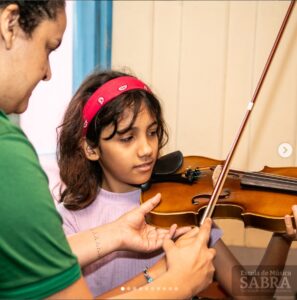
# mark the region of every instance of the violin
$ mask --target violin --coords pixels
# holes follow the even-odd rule
[[[193,156],[186,157],[179,173],[175,176],[169,176],[170,180],[159,180],[159,184],[154,184],[143,196],[143,201],[151,197],[157,192],[162,192],[162,200],[155,210],[148,215],[148,222],[158,226],[167,227],[174,223],[182,226],[202,224],[207,217],[218,218],[230,218],[241,219],[245,225],[276,232],[285,232],[284,216],[291,213],[291,206],[297,202],[296,193],[296,181],[297,175],[296,168],[272,168],[266,167],[260,172],[250,173],[230,170],[230,165],[262,86],[294,6],[295,1],[291,0],[289,7],[280,28],[252,98],[249,102],[245,114],[230,150],[225,161],[220,161],[209,158]],[[213,173],[218,165],[222,166],[217,178],[213,181]],[[186,184],[187,180],[191,184]],[[180,181],[176,182],[177,177]]]
[[[229,170],[224,186],[218,198],[212,217],[222,219],[226,218],[242,220],[245,226],[276,232],[286,232],[284,220],[285,215],[292,215],[292,205],[297,204],[297,167],[279,167],[275,168],[265,167],[260,172],[248,172],[233,170]],[[221,165],[225,162],[218,160],[200,156],[185,156],[176,171],[171,174],[159,175],[153,175],[151,181],[142,187],[143,190],[141,202],[144,202],[153,196],[157,193],[161,193],[162,198],[160,204],[152,211],[147,216],[147,222],[156,226],[165,227],[169,227],[175,223],[179,226],[199,226],[204,211],[207,206],[212,194],[214,184],[212,179],[216,165]],[[291,221],[295,222],[293,216]],[[174,166],[176,162],[172,161]]]

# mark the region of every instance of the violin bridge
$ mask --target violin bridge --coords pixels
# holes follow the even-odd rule
[[[214,188],[215,186],[217,181],[221,173],[222,169],[222,165],[217,165],[214,170],[212,176],[212,182]]]

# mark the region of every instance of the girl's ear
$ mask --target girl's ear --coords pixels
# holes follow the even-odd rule
[[[8,51],[12,46],[14,38],[15,39],[17,31],[20,27],[18,21],[20,16],[19,11],[19,6],[15,4],[11,4],[7,6],[0,12],[0,31],[1,37],[4,42],[5,46]]]
[[[82,145],[86,158],[93,161],[98,161],[100,157],[100,152],[98,147],[94,148],[89,145],[85,139],[84,139],[82,143]]]

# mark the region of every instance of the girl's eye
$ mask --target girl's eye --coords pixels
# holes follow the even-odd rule
[[[123,143],[127,143],[131,141],[132,141],[133,137],[134,136],[130,136],[121,138],[120,137],[120,141]]]
[[[155,130],[151,130],[148,132],[149,136],[155,136],[157,133],[157,129],[153,129]]]

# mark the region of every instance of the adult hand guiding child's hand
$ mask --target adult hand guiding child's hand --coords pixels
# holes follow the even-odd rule
[[[170,239],[174,237],[177,237],[189,231],[191,227],[182,227],[178,229],[176,224],[174,224],[168,229],[162,228],[158,228],[154,226],[147,224],[145,220],[145,215],[157,206],[161,200],[161,194],[156,194],[154,197],[144,203],[139,207],[125,214],[115,221],[114,224],[118,229],[118,238],[120,242],[120,249],[131,250],[143,252],[151,252],[160,248],[161,248],[165,239]]]
[[[208,248],[208,244],[211,228],[211,219],[206,219],[204,223],[200,228],[196,227],[191,230],[182,236],[175,242],[169,239],[165,239],[163,247],[166,254],[168,272],[176,272],[176,278],[183,278],[184,281],[179,284],[186,284],[190,287],[189,295],[195,295],[206,288],[212,281],[215,269],[214,270],[213,260],[216,253],[214,249]]]

